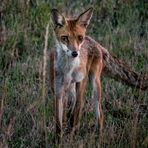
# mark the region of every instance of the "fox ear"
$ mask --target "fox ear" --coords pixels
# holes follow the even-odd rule
[[[86,28],[89,24],[93,13],[93,8],[92,7],[88,9],[84,12],[78,16],[77,21],[78,23]]]
[[[66,21],[64,16],[62,14],[61,15],[57,9],[52,9],[51,12],[51,19],[53,23],[54,27],[60,26],[61,28],[65,23]]]

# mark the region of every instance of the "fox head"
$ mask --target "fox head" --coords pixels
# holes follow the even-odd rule
[[[75,57],[79,56],[79,51],[81,48],[81,46],[85,37],[86,29],[90,22],[90,20],[92,16],[93,12],[93,8],[89,8],[84,12],[79,15],[76,19],[69,19],[62,15],[57,9],[53,9],[51,12],[51,18],[53,23],[55,35],[56,37],[56,45],[58,46],[58,50],[62,50],[67,56],[75,58]]]

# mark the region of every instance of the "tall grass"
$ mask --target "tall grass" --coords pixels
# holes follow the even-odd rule
[[[148,73],[148,65],[147,61],[148,57],[148,33],[147,8],[148,4],[146,1],[130,0],[121,1],[107,0],[90,1],[86,0],[82,1],[76,0],[75,1],[69,0],[59,1],[49,0],[2,0],[0,8],[1,20],[0,31],[1,29],[0,42],[0,116],[0,147],[12,147],[16,148],[25,147],[56,147],[54,143],[55,131],[54,133],[53,100],[50,93],[42,90],[44,89],[48,90],[49,86],[48,81],[45,82],[45,76],[42,76],[43,68],[42,70],[43,56],[43,52],[45,40],[46,27],[49,21],[50,13],[50,9],[55,7],[63,11],[68,14],[78,14],[90,5],[94,5],[94,14],[88,32],[89,35],[99,42],[111,52],[130,65],[137,71],[144,73]],[[71,141],[67,135],[64,136],[64,147],[148,147],[148,142],[147,127],[148,123],[147,104],[148,92],[131,88],[113,80],[102,76],[103,107],[105,116],[105,126],[101,136],[95,131],[95,122],[90,99],[90,91],[89,84],[85,94],[85,103],[82,116],[80,130],[78,134]],[[52,29],[49,24],[48,51],[53,44]],[[42,97],[47,99],[42,104]],[[48,78],[48,68],[46,75]],[[45,121],[43,125],[43,120]]]

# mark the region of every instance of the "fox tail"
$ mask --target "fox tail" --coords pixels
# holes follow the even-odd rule
[[[98,48],[101,48],[103,56],[103,64],[104,62],[103,74],[108,75],[106,76],[114,78],[116,80],[121,81],[121,82],[136,88],[141,88],[139,89],[146,90],[148,87],[148,76],[140,74],[132,70],[132,68],[131,68],[126,64],[120,60],[115,56],[111,55],[107,50],[107,49],[104,48],[99,44],[100,47]]]

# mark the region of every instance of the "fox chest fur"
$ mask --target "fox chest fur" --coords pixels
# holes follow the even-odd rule
[[[85,74],[86,73],[82,72],[87,70],[83,69],[82,64],[80,59],[81,57],[72,58],[67,56],[64,53],[60,52],[62,53],[57,53],[54,66],[55,70],[55,77],[56,83],[58,83],[62,85],[64,84],[65,86],[69,87],[70,84],[74,82],[79,82],[83,80]]]

